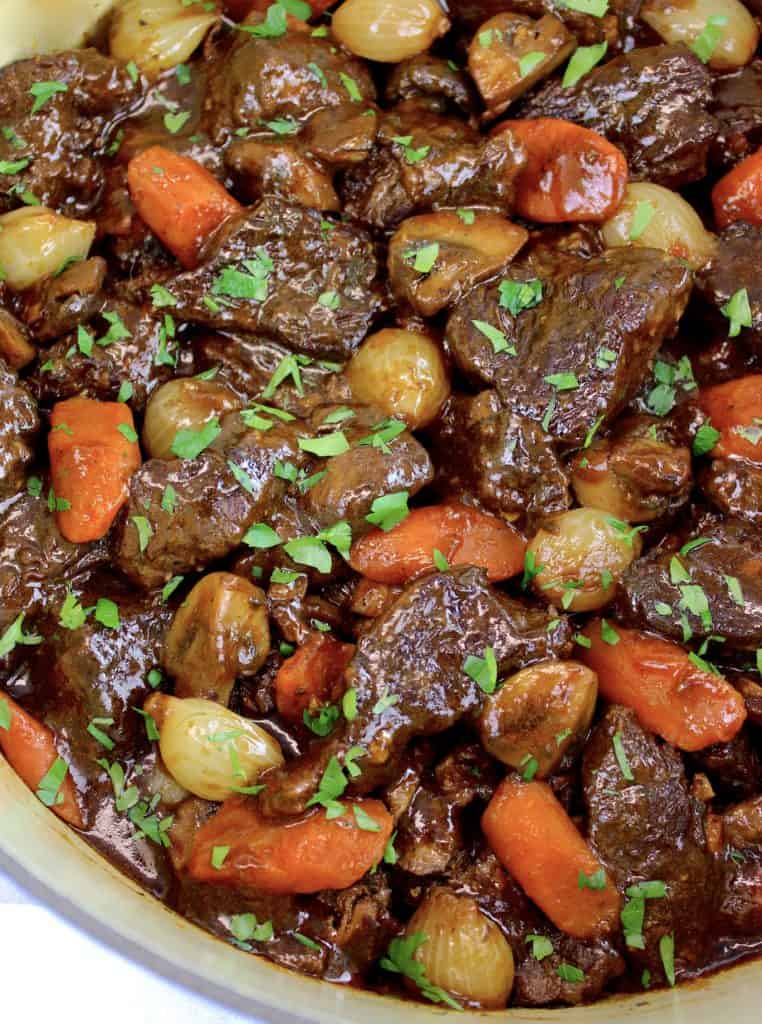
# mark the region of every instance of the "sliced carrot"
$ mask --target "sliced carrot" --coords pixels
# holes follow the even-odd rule
[[[710,417],[712,425],[720,432],[720,438],[712,451],[712,455],[741,458],[762,466],[762,374],[753,374],[700,390],[699,403],[703,411]]]
[[[0,724],[0,747],[9,764],[28,787],[36,792],[40,783],[59,757],[52,731],[29,714],[7,695],[1,694],[0,699],[0,722],[10,717],[9,727],[5,729]],[[75,827],[83,828],[83,821],[77,798],[76,787],[68,772],[58,790],[58,796],[62,798],[61,802],[52,804],[51,809],[60,817]]]
[[[682,647],[668,640],[594,620],[583,631],[592,646],[588,648],[580,647],[576,655],[599,675],[599,692],[606,700],[632,708],[644,726],[684,751],[697,751],[716,743],[728,742],[739,732],[747,716],[743,696],[722,677],[697,665]]]
[[[508,872],[515,878],[527,894],[562,931],[581,939],[593,938],[609,932],[618,925],[621,899],[611,879],[547,784],[542,782],[524,782],[517,776],[509,776],[499,786],[482,817],[482,829],[491,847]]]
[[[329,820],[322,808],[290,823],[275,824],[264,819],[258,811],[255,798],[234,796],[225,801],[215,816],[202,826],[195,838],[188,866],[189,876],[197,880],[235,886],[250,886],[257,890],[285,894],[307,893],[345,888],[353,884],[380,861],[393,829],[393,818],[379,800],[365,799],[345,804],[344,815]],[[212,865],[212,851],[215,846],[229,846],[230,850],[219,870]]]
[[[377,529],[352,545],[349,562],[356,571],[374,581],[392,585],[403,584],[415,576],[434,569],[434,552],[439,550],[450,566],[471,565],[486,569],[491,581],[506,580],[523,569],[526,541],[515,529],[496,517],[458,503],[449,503],[414,510],[397,526],[387,532]]]
[[[743,221],[753,224],[762,224],[762,149],[758,149],[755,153],[743,160],[717,182],[712,191],[712,200],[716,224],[720,230],[735,221]]]
[[[342,643],[324,634],[314,634],[278,670],[275,681],[276,704],[279,712],[289,719],[301,721],[304,710],[308,709],[314,702],[325,703],[338,698],[346,688],[342,681],[344,670],[354,654],[355,645]]]
[[[241,209],[240,205],[208,171],[194,160],[159,146],[152,146],[130,160],[127,173],[130,194],[141,218],[187,270],[198,266],[200,249],[207,238],[227,217]]]
[[[623,153],[599,134],[568,121],[550,118],[503,121],[492,133],[497,134],[508,131],[527,148],[527,163],[516,178],[516,209],[520,215],[530,220],[545,223],[579,222],[583,221],[602,222],[614,214],[622,202],[628,177],[627,161]]]
[[[53,406],[48,444],[57,521],[62,534],[71,542],[78,543],[99,539],[107,533],[120,508],[127,498],[130,477],[141,465],[141,456],[135,433],[132,412],[126,404],[74,397]]]

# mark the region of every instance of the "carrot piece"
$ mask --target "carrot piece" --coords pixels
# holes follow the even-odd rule
[[[200,249],[207,238],[227,217],[241,209],[240,205],[208,171],[194,160],[159,146],[152,146],[130,160],[127,172],[130,194],[140,216],[154,233],[187,270],[198,266]]]
[[[134,424],[131,410],[126,404],[82,398],[73,398],[54,404],[48,443],[53,488],[57,504],[56,517],[59,530],[70,542],[79,543],[99,539],[107,533],[120,508],[127,498],[129,479],[142,462],[138,442],[130,439],[134,434]]]
[[[702,409],[710,418],[713,426],[720,431],[720,438],[712,452],[716,456],[741,458],[762,466],[762,374],[753,374],[700,390],[699,403]]]
[[[599,134],[568,121],[552,118],[504,121],[494,129],[492,135],[508,131],[526,147],[528,160],[516,179],[516,209],[520,215],[530,220],[545,223],[579,222],[583,221],[602,222],[614,214],[622,202],[628,177],[627,161],[623,153]]]
[[[59,757],[51,730],[28,713],[7,695],[1,694],[0,699],[0,722],[9,713],[10,721],[7,730],[0,725],[0,749],[15,772],[31,790],[36,791],[41,781]],[[82,815],[78,804],[76,788],[72,777],[67,773],[58,791],[63,800],[50,808],[65,821],[77,828],[83,828]]]
[[[482,817],[482,829],[491,847],[508,872],[515,878],[527,894],[562,931],[581,939],[593,938],[609,932],[618,925],[621,902],[617,889],[548,785],[539,781],[524,782],[517,776],[509,776],[499,786]],[[593,889],[582,876],[596,876]],[[605,880],[605,887],[600,887],[600,880]]]
[[[307,816],[288,823],[273,823],[261,817],[253,797],[233,796],[225,801],[218,812],[196,834],[188,864],[190,878],[234,886],[250,886],[257,890],[281,894],[312,893],[327,889],[343,889],[353,884],[380,861],[393,829],[393,819],[382,802],[371,799],[362,799],[346,805],[343,816],[329,820],[323,810],[317,810]],[[213,847],[222,845],[231,847],[222,865],[218,870],[211,864]],[[364,814],[378,826],[377,832],[369,830]],[[362,815],[364,828],[357,822]],[[360,808],[357,817],[352,807]]]
[[[303,712],[315,701],[322,703],[337,699],[345,690],[342,680],[343,673],[354,653],[355,645],[342,643],[331,637],[319,633],[311,635],[307,642],[282,664],[277,673],[275,681],[276,704],[279,712],[289,719],[302,721]]]
[[[745,221],[752,224],[762,224],[762,147],[738,164],[716,183],[711,196],[717,228],[722,229],[734,221]]]
[[[377,529],[352,545],[349,562],[356,571],[374,581],[392,585],[405,583],[415,576],[434,568],[434,550],[440,551],[451,566],[472,565],[486,569],[490,580],[495,581],[507,579],[523,569],[526,541],[515,529],[496,517],[458,503],[450,503],[413,510],[398,526],[387,532]]]
[[[716,743],[728,742],[739,732],[747,716],[744,699],[725,679],[695,664],[683,648],[670,641],[618,626],[602,626],[601,620],[593,620],[583,631],[592,645],[588,648],[580,647],[577,656],[598,674],[599,692],[606,700],[632,708],[644,726],[682,750],[697,751]]]

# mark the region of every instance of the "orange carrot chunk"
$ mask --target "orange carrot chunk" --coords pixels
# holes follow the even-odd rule
[[[193,269],[198,265],[200,250],[207,237],[230,215],[241,209],[240,205],[208,171],[194,160],[159,146],[152,146],[130,160],[127,173],[130,194],[140,217],[186,269]]]
[[[710,417],[712,425],[720,432],[720,438],[712,451],[713,455],[724,457],[738,457],[762,466],[762,394],[762,374],[753,374],[700,390],[699,403],[703,411]]]
[[[344,815],[329,820],[322,809],[289,823],[273,823],[262,818],[257,809],[255,797],[233,796],[225,801],[216,815],[200,828],[194,840],[188,865],[189,876],[197,880],[235,886],[250,886],[257,890],[283,894],[312,893],[327,889],[343,889],[353,884],[380,861],[393,829],[393,819],[382,802],[370,798],[345,803]],[[230,850],[219,870],[212,865],[212,851],[215,846],[229,846]]]
[[[743,221],[753,224],[762,224],[762,148],[742,161],[716,183],[712,191],[712,200],[717,228],[722,229],[732,222]]]
[[[527,149],[527,163],[516,178],[516,211],[527,219],[543,223],[582,222],[601,222],[613,215],[622,202],[628,177],[626,158],[620,150],[597,133],[562,119],[541,118],[503,121],[492,133],[497,134],[509,130]]]
[[[80,543],[99,539],[107,533],[120,508],[127,498],[130,477],[140,466],[141,458],[131,410],[126,404],[74,397],[53,406],[48,444],[57,523],[62,534],[71,542]]]
[[[7,695],[0,693],[0,749],[15,772],[30,789],[38,793],[58,816],[76,828],[83,828],[82,815],[78,804],[75,786],[70,774],[55,770],[64,766],[55,746],[53,732],[29,714]],[[52,770],[51,776],[45,779]]]
[[[697,665],[682,647],[668,640],[594,620],[582,631],[592,644],[588,649],[580,647],[576,655],[599,675],[599,693],[607,700],[632,708],[644,726],[684,751],[697,751],[711,745],[730,741],[740,730],[747,716],[744,699],[724,678]]]
[[[491,581],[506,580],[523,569],[526,541],[515,529],[496,517],[458,503],[449,503],[414,510],[397,526],[387,532],[377,529],[352,545],[349,562],[355,570],[371,580],[391,585],[403,584],[412,578],[435,568],[434,551],[440,552],[451,566],[472,565],[486,569]]]
[[[482,817],[482,829],[491,847],[508,872],[515,878],[527,894],[562,931],[581,939],[593,938],[609,932],[618,925],[621,900],[618,892],[602,865],[593,853],[548,785],[542,782],[524,782],[517,776],[510,776],[498,787]]]
[[[304,645],[297,650],[295,654],[284,662],[277,673],[275,683],[277,710],[288,719],[301,721],[303,713],[313,702],[324,703],[338,699],[346,688],[342,681],[344,670],[354,654],[355,645],[342,643],[324,634],[313,634]]]

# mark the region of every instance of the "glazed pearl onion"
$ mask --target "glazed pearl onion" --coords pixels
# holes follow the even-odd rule
[[[186,61],[198,47],[209,29],[220,18],[216,10],[206,11],[201,3],[186,4],[181,0],[125,0],[114,14],[109,35],[109,45],[112,56],[126,62],[133,60],[144,74],[151,76]]]
[[[605,245],[611,248],[629,245],[660,249],[672,256],[686,260],[693,269],[700,269],[713,257],[716,245],[716,237],[706,230],[694,209],[677,193],[658,185],[642,182],[628,185],[623,202],[614,216],[603,224],[601,232]]]
[[[640,11],[641,18],[669,44],[683,43],[691,47],[697,46],[702,59],[708,58],[708,65],[716,70],[734,70],[748,63],[754,55],[760,35],[753,17],[740,0],[659,0],[646,0]]]
[[[54,274],[70,261],[78,261],[87,257],[96,232],[96,222],[70,219],[42,206],[26,206],[0,216],[0,265],[7,285],[12,289],[25,289]]]
[[[395,63],[426,51],[436,39],[449,29],[450,23],[436,0],[346,0],[333,15],[332,30],[334,37],[354,54],[367,59],[382,62]]]

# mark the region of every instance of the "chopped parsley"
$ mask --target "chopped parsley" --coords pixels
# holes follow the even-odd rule
[[[153,535],[153,530],[150,523],[146,517],[137,515],[129,517],[134,524],[138,534],[139,550],[141,554],[145,551]]]
[[[97,601],[94,614],[96,621],[106,627],[114,630],[119,629],[120,621],[118,607],[111,599],[100,597]]]
[[[519,61],[519,73],[522,78],[529,76],[547,57],[546,53],[542,51],[530,51],[521,57]]]
[[[543,300],[543,284],[538,278],[525,282],[506,280],[501,281],[499,285],[499,306],[509,311],[513,316],[517,316],[523,311],[535,307]]]
[[[341,82],[348,94],[351,101],[357,103],[362,102],[362,94],[356,81],[356,80],[344,72],[339,72],[339,77]]]
[[[332,433],[315,438],[298,438],[299,449],[313,455],[326,458],[337,456],[350,450],[350,446],[343,431],[339,430]]]
[[[31,114],[36,114],[54,95],[67,92],[69,87],[65,82],[57,81],[34,82],[28,91],[34,98],[34,102],[31,110]]]
[[[464,672],[475,682],[484,693],[489,694],[494,693],[497,686],[498,675],[497,663],[494,650],[490,645],[484,649],[483,657],[469,655],[465,660],[462,667]]]
[[[579,387],[579,382],[575,372],[560,372],[562,373],[551,374],[544,377],[545,382],[549,384],[559,392],[574,390]]]
[[[472,324],[491,344],[495,354],[506,352],[511,355],[516,355],[516,350],[514,345],[510,344],[504,332],[483,320],[473,319]]]
[[[224,864],[226,858],[230,851],[230,845],[223,845],[221,846],[215,846],[212,848],[211,859],[211,866],[216,870],[220,870]]]
[[[160,284],[155,284],[150,288],[150,293],[152,305],[156,308],[172,307],[177,305],[177,299],[170,291]]]
[[[623,778],[628,782],[632,782],[635,778],[625,751],[622,737],[620,732],[616,732],[612,738],[612,745],[615,757]]]
[[[721,307],[720,311],[730,322],[728,336],[732,338],[739,335],[742,327],[752,327],[752,317],[747,288],[742,288],[734,293],[726,305]]]
[[[317,792],[308,800],[307,807],[317,805],[323,806],[329,819],[344,815],[345,808],[338,798],[342,796],[348,783],[348,779],[334,754],[330,759],[321,779]]]
[[[383,532],[388,532],[401,523],[409,514],[408,501],[409,491],[401,491],[379,497],[374,500],[369,514],[365,517],[368,522],[380,528]]]
[[[629,238],[630,241],[635,241],[642,236],[651,222],[656,212],[652,204],[649,202],[640,200],[636,204],[630,225]]]
[[[245,913],[231,916],[229,928],[236,941],[244,948],[252,948],[246,945],[252,941],[265,942],[273,939],[274,931],[272,922],[268,920],[260,924],[253,913]],[[217,847],[213,849],[224,849],[224,847]]]
[[[601,618],[601,639],[610,646],[614,646],[619,643],[620,638],[614,627],[609,624],[605,618]]]
[[[729,19],[724,15],[711,15],[707,20],[701,32],[692,43],[690,48],[703,63],[708,63],[713,55],[722,38],[722,29],[728,25]]]
[[[450,568],[448,560],[442,552],[438,548],[434,548],[432,554],[432,560],[435,567],[438,571],[446,573]]]
[[[57,757],[53,764],[38,783],[36,795],[41,802],[47,807],[58,806],[64,802],[64,795],[60,791],[68,772],[68,767],[66,763],[61,757]]]
[[[381,959],[380,966],[385,970],[403,975],[414,982],[423,996],[435,1003],[443,1003],[453,1009],[461,1010],[462,1008],[445,990],[432,984],[427,978],[424,965],[415,959],[415,952],[428,941],[428,936],[420,931],[408,935],[397,937],[390,942],[386,956]]]
[[[561,980],[572,983],[579,983],[585,980],[585,974],[579,967],[565,963],[561,963],[556,969],[556,973]]]
[[[311,714],[307,708],[303,713],[303,721],[306,727],[310,729],[314,734],[320,737],[326,737],[332,732],[340,716],[340,712],[337,705],[330,704],[319,709],[315,715]]]
[[[528,944],[531,944],[531,954],[534,959],[538,961],[542,961],[553,954],[554,950],[553,944],[548,937],[536,934],[528,934],[524,941]]]
[[[693,440],[692,451],[694,456],[699,457],[710,453],[720,439],[720,432],[713,427],[710,422],[701,425],[697,431]]]
[[[578,878],[578,888],[582,890],[587,889],[596,891],[606,889],[606,877],[604,869],[600,868],[590,875],[585,874],[583,871],[579,871]]]
[[[267,524],[259,522],[254,524],[250,527],[242,538],[242,542],[252,548],[265,550],[279,546],[282,542],[282,538],[279,535],[272,527]]]
[[[17,645],[37,645],[41,643],[43,639],[41,635],[26,633],[23,630],[23,624],[25,613],[21,612],[16,618],[6,629],[0,637],[0,657],[3,657],[10,653]]]
[[[674,934],[662,935],[659,941],[659,951],[666,979],[670,987],[674,987],[676,980],[674,958],[674,951],[675,947]]]
[[[163,121],[164,125],[171,134],[175,134],[179,133],[186,123],[190,120],[191,114],[186,111],[168,111],[164,114]]]
[[[424,246],[416,250],[409,250],[403,254],[403,259],[408,262],[412,262],[413,269],[418,273],[423,274],[427,274],[431,272],[440,254],[440,246],[438,241]]]
[[[198,430],[187,428],[179,430],[175,436],[171,446],[172,453],[181,459],[194,459],[206,449],[221,433],[221,429],[218,418],[214,417],[205,424]]]
[[[570,59],[563,76],[562,83],[562,88],[568,88],[575,85],[594,67],[602,60],[608,49],[608,43],[604,41],[601,43],[585,47],[578,47]]]

